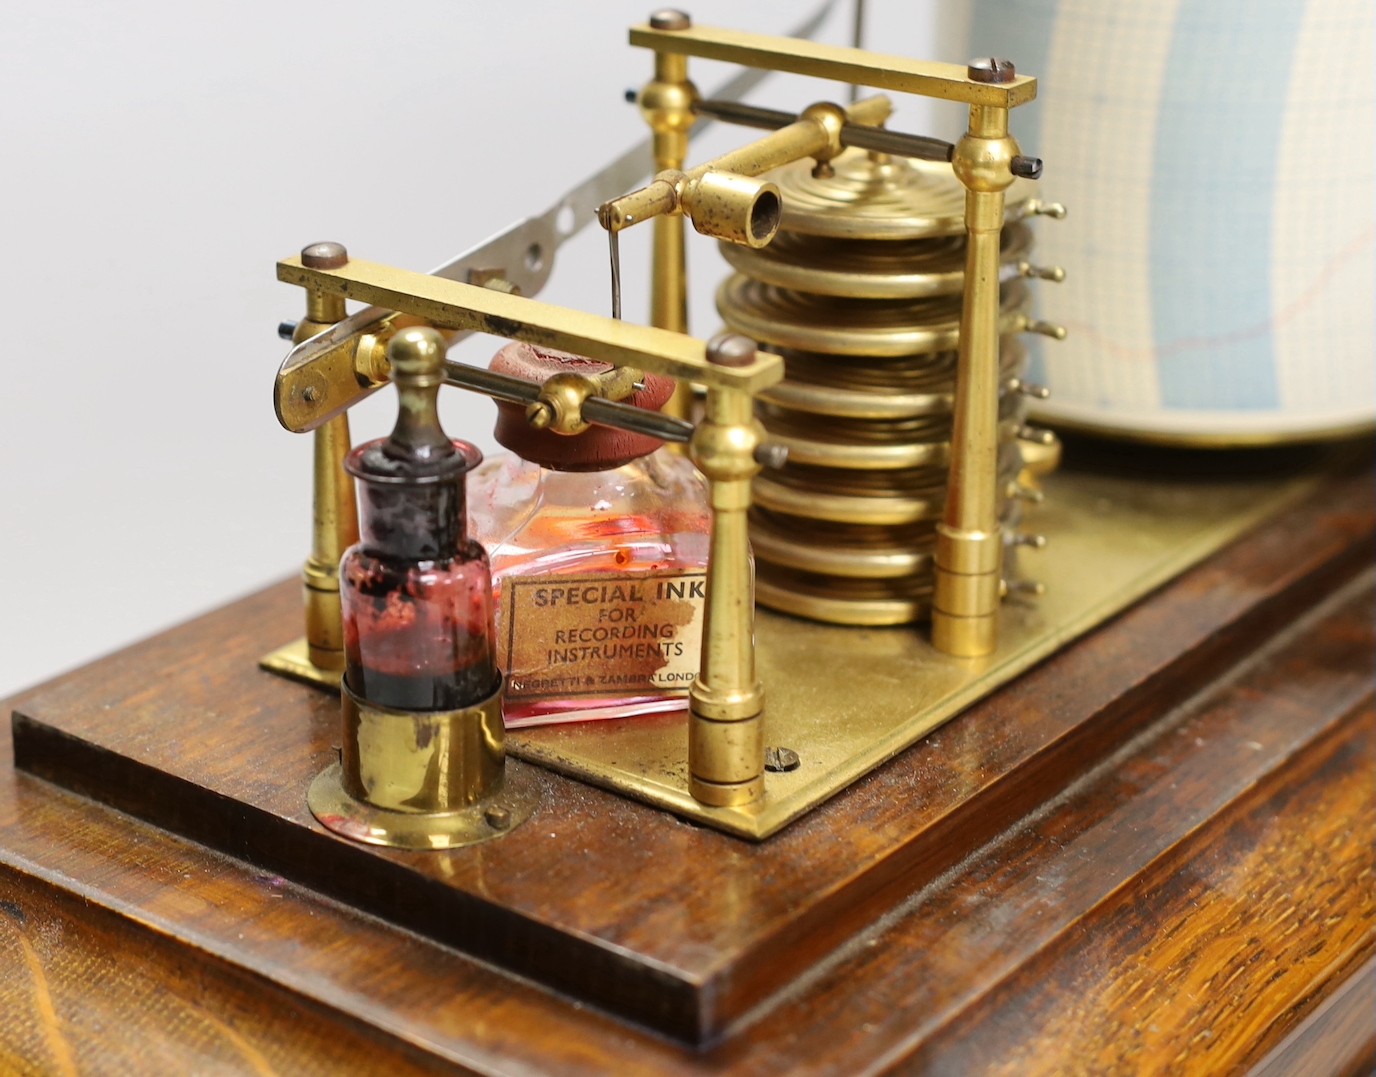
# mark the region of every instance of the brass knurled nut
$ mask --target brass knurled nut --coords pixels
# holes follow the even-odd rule
[[[998,619],[996,612],[972,617],[960,617],[933,611],[932,636],[934,646],[944,653],[958,657],[979,657],[992,653],[997,643]]]
[[[760,775],[763,756],[763,722],[760,714],[743,720],[722,722],[711,720],[694,712],[690,715],[689,746],[690,767],[693,778],[715,784],[731,784],[751,781]]]
[[[336,577],[333,587],[315,587],[308,579],[305,586],[305,625],[309,659],[317,668],[327,670],[343,670],[345,663],[340,597]]]
[[[956,616],[982,616],[997,608],[999,600],[1000,576],[998,572],[974,574],[961,574],[952,572],[938,565],[935,576],[933,602],[934,609],[944,614]]]
[[[757,801],[764,796],[764,779],[762,774],[758,777],[745,782],[730,784],[720,784],[699,779],[695,776],[690,776],[689,789],[694,799],[700,803],[715,807],[732,807],[744,805]]]
[[[717,724],[736,722],[757,717],[764,709],[764,690],[758,682],[743,685],[737,689],[723,690],[705,687],[699,679],[690,688],[689,697],[691,714]]]
[[[937,533],[935,559],[937,566],[944,571],[961,574],[972,574],[999,573],[1002,561],[1002,530],[997,525],[990,531],[957,530],[944,523],[939,523],[936,528]]]

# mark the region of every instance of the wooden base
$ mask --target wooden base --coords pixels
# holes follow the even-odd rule
[[[0,1042],[44,1068],[106,1068],[111,1041],[139,1034],[187,1067],[229,1051],[241,1066],[337,1072],[449,1062],[482,1072],[744,1071],[843,1072],[897,1065],[953,1072],[1137,1072],[1321,1063],[1323,1073],[1371,1058],[1372,1028],[1360,1018],[1376,984],[1373,785],[1373,506],[1370,474],[1336,481],[997,693],[771,840],[755,847],[534,767],[545,801],[527,825],[494,843],[455,853],[411,854],[352,845],[320,830],[304,806],[305,785],[334,757],[338,705],[327,696],[255,669],[268,635],[290,638],[299,612],[295,584],[283,584],[13,700],[17,774],[0,762],[0,949],[30,976],[4,988],[34,1006],[0,1010],[37,1016],[0,1027]],[[167,1021],[166,1001],[138,1013],[142,971],[196,989],[195,1019]],[[87,1005],[101,961],[118,968],[127,1011],[116,1032]]]

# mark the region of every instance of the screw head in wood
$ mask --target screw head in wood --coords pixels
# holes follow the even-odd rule
[[[493,829],[500,830],[507,830],[511,824],[511,814],[507,809],[496,805],[487,808],[484,814],[484,818]]]

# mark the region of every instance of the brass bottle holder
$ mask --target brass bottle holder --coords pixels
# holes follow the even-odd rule
[[[454,700],[496,683],[487,695],[462,707],[445,709],[400,709],[357,694],[346,673],[340,682],[342,721],[340,760],[321,773],[308,790],[307,803],[322,826],[363,843],[421,850],[456,848],[497,838],[525,820],[539,801],[538,792],[528,774],[506,772],[501,673],[491,663],[490,639],[470,654],[478,683],[460,688],[457,674],[450,680],[430,666],[423,677],[438,678],[455,694],[435,695],[435,680],[426,680],[429,691],[418,698]],[[368,484],[372,531],[364,531],[365,546],[344,558],[371,557],[366,542],[390,548],[400,532],[418,540],[402,559],[412,570],[421,568],[442,549],[461,567],[447,577],[451,586],[462,582],[465,601],[482,600],[490,616],[491,584],[485,559],[460,551],[466,543],[410,533],[421,520],[439,527],[453,527],[463,508],[464,476],[480,457],[474,448],[458,452],[439,424],[437,397],[445,378],[445,339],[432,328],[409,328],[391,339],[387,353],[399,399],[398,420],[386,442],[373,442],[347,468]],[[451,662],[460,660],[454,645],[472,638],[455,628],[444,657]],[[384,602],[401,598],[402,576],[390,579]],[[361,671],[372,648],[360,643],[355,657]],[[413,645],[426,632],[409,631]],[[426,584],[432,587],[442,573],[433,573]],[[343,268],[347,257],[325,268]],[[382,560],[369,560],[372,569],[381,569]],[[369,685],[371,675],[363,675],[360,686]],[[422,667],[415,654],[406,660]]]
[[[539,802],[539,791],[530,773],[505,769],[505,737],[501,706],[501,687],[476,705],[449,711],[405,711],[369,704],[341,682],[343,733],[340,762],[330,766],[315,779],[308,792],[308,806],[327,828],[359,842],[417,850],[460,848],[499,837],[526,820]]]

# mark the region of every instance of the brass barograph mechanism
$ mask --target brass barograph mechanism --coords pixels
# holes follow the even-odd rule
[[[999,300],[1010,262],[1021,276],[1051,275],[1026,263],[1027,235],[1005,228],[1005,193],[1020,177],[1035,178],[1042,166],[1009,136],[1009,111],[1035,98],[1036,82],[1003,61],[978,61],[966,67],[875,55],[865,51],[695,26],[680,12],[658,12],[629,39],[654,53],[654,78],[636,97],[653,134],[654,175],[646,185],[599,202],[596,219],[611,236],[647,220],[655,221],[650,326],[545,304],[520,293],[522,268],[460,257],[433,276],[360,261],[335,244],[319,244],[277,264],[279,278],[306,290],[307,314],[276,380],[275,407],[288,430],[316,432],[315,545],[307,571],[307,639],[264,660],[268,668],[317,683],[338,683],[337,586],[327,567],[349,540],[353,505],[339,465],[348,445],[347,408],[388,379],[387,344],[405,325],[429,325],[451,340],[470,332],[487,333],[589,356],[615,368],[605,377],[536,384],[447,361],[447,383],[525,406],[530,424],[573,435],[590,423],[618,426],[686,445],[708,483],[713,520],[701,662],[688,702],[685,788],[667,797],[633,780],[590,774],[596,780],[756,838],[797,815],[796,797],[773,809],[764,766],[770,723],[757,663],[749,528],[757,474],[783,466],[790,450],[798,467],[810,467],[808,444],[765,429],[758,415],[809,390],[784,384],[787,349],[771,341],[771,328],[743,325],[708,342],[687,335],[683,223],[785,273],[788,259],[771,261],[770,244],[791,219],[788,187],[772,177],[795,162],[813,178],[835,178],[857,154],[874,163],[901,156],[954,175],[963,187],[964,265],[944,270],[958,293],[940,300],[959,313],[938,332],[943,347],[955,348],[953,393],[939,393],[953,415],[948,447],[902,462],[949,471],[949,488],[933,545],[932,643],[952,656],[981,656],[994,650],[1004,578],[1000,507],[1009,476],[999,448],[1011,421],[999,402],[1019,383],[1001,336],[1034,328],[1022,305]],[[781,113],[702,97],[687,76],[690,56],[809,75],[851,85],[926,96],[968,107],[968,131],[957,144],[885,129],[892,103],[884,96]],[[687,167],[688,133],[702,116],[765,129],[764,136],[704,164]],[[644,372],[679,380],[678,407],[663,415],[642,412],[622,401]],[[533,241],[524,254],[525,274],[547,275],[549,252]],[[692,422],[690,385],[706,393],[702,413]],[[366,312],[344,319],[344,298],[371,304]],[[719,299],[730,327],[733,299],[730,284]]]

